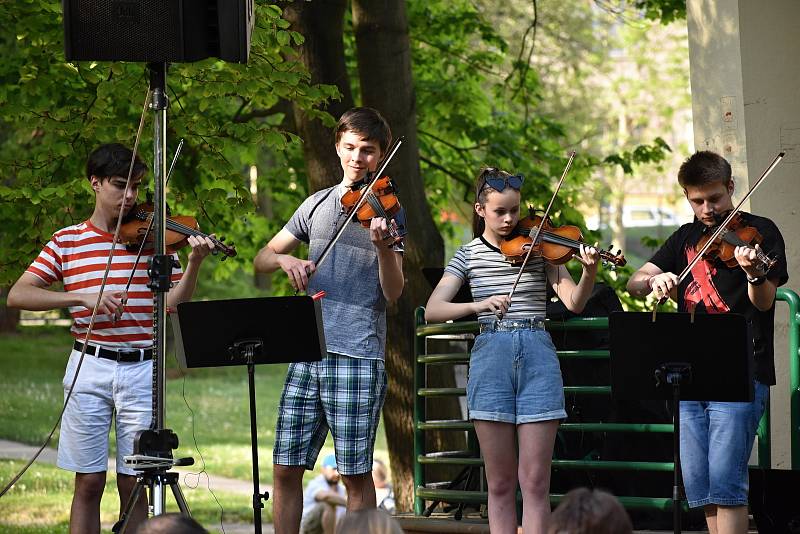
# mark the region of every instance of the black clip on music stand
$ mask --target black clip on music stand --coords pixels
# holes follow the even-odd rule
[[[744,315],[730,313],[718,314],[697,313],[693,318],[690,313],[659,313],[654,322],[652,313],[640,312],[613,312],[609,318],[610,341],[610,362],[612,397],[616,400],[672,400],[674,473],[673,480],[673,529],[676,534],[681,532],[681,503],[683,492],[680,464],[680,423],[679,402],[684,400],[740,402],[753,400],[752,338]]]
[[[307,361],[320,361],[326,353],[320,302],[308,296],[277,297],[189,302],[178,304],[178,321],[172,321],[176,327],[176,341],[179,363],[185,368],[247,365],[250,409],[250,425],[254,492],[253,498],[255,534],[262,534],[261,513],[262,501],[269,498],[268,492],[260,493],[258,458],[254,371],[255,364],[289,363]]]

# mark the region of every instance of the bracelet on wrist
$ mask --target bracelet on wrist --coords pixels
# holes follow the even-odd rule
[[[764,275],[757,276],[755,277],[751,277],[748,273],[746,276],[748,284],[755,286],[758,286],[762,284],[766,281],[766,276]]]

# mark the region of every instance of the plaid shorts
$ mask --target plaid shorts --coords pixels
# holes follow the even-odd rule
[[[333,437],[338,470],[342,475],[357,475],[372,471],[374,442],[387,387],[384,361],[380,359],[362,359],[330,353],[321,361],[293,363],[289,366],[280,404],[272,462],[279,465],[313,467],[330,429]]]

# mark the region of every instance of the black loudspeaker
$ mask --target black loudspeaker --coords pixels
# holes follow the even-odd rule
[[[800,510],[797,505],[797,490],[800,485],[800,470],[787,470],[765,469],[750,467],[749,472],[750,485],[749,492],[750,509],[760,534],[800,534]]]
[[[216,56],[227,62],[247,63],[254,20],[253,0],[62,0],[64,20],[65,54],[67,60],[154,62],[190,62]]]

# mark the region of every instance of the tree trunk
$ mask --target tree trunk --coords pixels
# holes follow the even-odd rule
[[[16,309],[8,308],[6,304],[7,295],[10,288],[5,286],[0,286],[0,333],[15,332],[19,323],[20,317],[20,310]]]
[[[299,49],[300,59],[311,74],[311,84],[336,84],[342,97],[339,101],[330,101],[325,110],[337,119],[354,105],[344,58],[343,27],[347,0],[330,0],[318,1],[296,0],[284,9],[284,17],[291,22],[292,29],[302,34],[306,40]],[[335,142],[333,129],[294,105],[294,115],[297,133],[303,140],[303,149],[307,167],[311,193],[342,181],[342,171],[338,157],[333,149]]]
[[[389,388],[383,414],[398,510],[411,510],[413,495],[413,372],[414,308],[426,302],[431,290],[421,272],[422,267],[443,265],[443,241],[431,216],[420,171],[416,118],[416,103],[411,64],[411,56],[405,2],[401,0],[353,0],[353,23],[356,40],[359,75],[363,105],[377,108],[389,122],[395,137],[404,136],[404,143],[389,168],[389,174],[398,183],[400,201],[407,212],[409,231],[404,261],[405,287],[401,299],[389,308],[387,320],[389,324],[386,361],[389,378]],[[450,432],[433,438],[430,446],[439,450],[463,447],[463,434]],[[455,398],[451,403],[437,401],[439,409],[459,419],[461,411]],[[446,373],[449,377],[430,377],[442,383],[452,382],[452,367],[436,366],[433,372]]]

